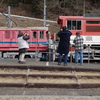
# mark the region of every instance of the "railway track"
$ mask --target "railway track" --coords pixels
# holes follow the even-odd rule
[[[99,88],[100,86],[100,69],[94,68],[88,69],[90,68],[81,68],[65,67],[45,66],[36,66],[28,65],[24,66],[12,65],[1,65],[0,68],[0,87],[20,87],[37,88],[80,88],[78,89],[85,88]]]

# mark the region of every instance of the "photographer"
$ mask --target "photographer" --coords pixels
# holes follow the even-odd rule
[[[68,55],[69,51],[70,42],[70,38],[72,34],[67,28],[66,26],[63,26],[61,30],[59,31],[57,35],[60,39],[58,46],[58,48],[57,52],[59,53],[58,64],[59,65],[61,65],[63,54],[64,56],[64,66],[67,66]]]
[[[29,46],[27,42],[28,39],[30,39],[30,36],[22,31],[23,30],[20,30],[18,36],[18,44],[19,54],[18,61],[19,59],[18,63],[23,64],[25,63],[24,56],[25,58],[25,53],[27,50],[28,47],[29,49]]]

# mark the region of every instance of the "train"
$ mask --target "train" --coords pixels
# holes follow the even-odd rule
[[[60,30],[62,26],[67,26],[68,30],[69,30],[73,33],[72,34],[70,42],[70,45],[71,43],[70,48],[69,56],[72,60],[76,60],[74,58],[75,55],[74,50],[73,38],[74,40],[75,34],[76,32],[80,32],[81,36],[82,35],[84,39],[84,43],[83,58],[85,60],[100,60],[100,15],[98,14],[86,14],[82,16],[60,16],[59,15],[58,20],[57,22],[60,27]]]
[[[47,50],[48,46],[46,43],[47,41],[48,27],[28,27],[24,28],[20,27],[11,28],[5,27],[0,27],[0,57],[3,58],[17,58],[18,54],[18,47],[17,38],[19,31],[20,30],[21,30],[25,33],[29,34],[30,35],[30,39],[27,41],[29,45],[30,49],[29,47],[27,54],[26,52],[26,56],[34,57],[37,53],[38,58],[40,56],[42,56],[40,52],[45,52]]]
[[[47,60],[49,56],[49,54],[51,53],[47,52],[48,48],[48,44],[49,45],[47,41],[49,37],[50,38],[51,37],[53,41],[54,39],[54,35],[52,34],[48,31],[48,27],[47,26],[45,27],[46,26],[42,27],[18,27],[16,22],[10,18],[10,8],[7,10],[9,11],[8,16],[2,12],[1,13],[6,19],[7,27],[0,27],[0,58],[18,58],[18,42],[17,44],[18,40],[17,39],[19,31],[21,30],[25,33],[30,35],[30,39],[27,41],[29,45],[28,52],[26,52],[25,58],[36,58],[42,60]],[[14,24],[16,26],[11,26]]]
[[[69,52],[68,57],[71,60],[75,60],[74,57],[75,56],[73,40],[75,38],[75,34],[76,32],[80,32],[84,39],[84,43],[83,58],[85,60],[100,60],[100,17],[99,15],[95,16],[91,14],[82,16],[59,16],[57,22],[57,23],[60,27],[61,30],[62,26],[67,26],[68,30],[70,30],[72,32],[72,36],[71,36]],[[24,28],[20,27],[14,27],[10,28],[6,27],[0,27],[0,57],[3,58],[10,58],[8,57],[16,58],[17,55],[18,57],[18,50],[17,37],[19,30],[21,30],[26,33],[30,35],[31,38],[28,41],[29,46],[28,53],[27,51],[26,56],[33,58],[34,57],[39,57],[39,58],[47,56],[45,52],[47,52],[48,45],[46,43],[47,41],[48,27],[28,27]],[[56,52],[57,48],[57,44],[56,43],[54,54],[55,57],[58,57],[58,54]],[[55,35],[55,34],[53,34],[52,36],[54,39]]]

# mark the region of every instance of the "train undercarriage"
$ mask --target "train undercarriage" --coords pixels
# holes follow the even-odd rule
[[[83,52],[83,60],[89,60],[87,61],[92,60],[100,60],[100,46],[98,45],[90,45],[92,46],[88,45],[86,46],[85,44]],[[49,52],[45,51],[33,51],[35,52],[31,51],[30,52],[26,52],[25,58],[31,58],[40,59],[41,61],[44,60],[49,60],[49,58],[48,58],[50,53],[52,52],[47,51]],[[18,56],[18,52],[8,51],[0,51],[0,58],[17,58]],[[75,61],[75,52],[73,51],[69,51],[68,58],[68,60],[73,61]],[[56,48],[53,52],[53,61],[56,61],[58,59],[58,55],[60,55],[56,52],[57,48],[57,45]]]
[[[92,60],[100,60],[100,45],[90,45],[92,46],[88,45],[86,46],[85,44],[83,52],[83,60],[89,60],[87,61]],[[73,57],[69,59],[76,60],[74,59],[75,57],[75,52],[73,51],[70,52],[70,57]]]

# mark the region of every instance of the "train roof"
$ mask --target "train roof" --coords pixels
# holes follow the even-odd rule
[[[28,27],[32,30],[48,30],[48,27]]]
[[[59,15],[58,20],[61,19],[67,19],[65,18],[69,19],[67,18],[71,19],[75,19],[73,18],[78,19],[100,19],[100,17],[90,17],[78,16],[60,16]]]
[[[100,17],[90,17],[78,16],[59,16],[58,18],[58,22],[57,20],[58,24],[61,24],[62,21],[69,20],[91,20],[100,21]]]
[[[10,27],[12,28],[4,27],[0,27],[0,30],[48,30],[48,27]]]
[[[100,13],[86,13],[82,16],[87,17],[100,17]]]

